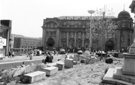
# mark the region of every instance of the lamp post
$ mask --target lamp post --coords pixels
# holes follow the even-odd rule
[[[90,25],[89,38],[89,43],[90,41],[89,45],[89,49],[91,52],[92,42],[92,32],[91,28],[92,30],[91,26],[91,22],[90,20]],[[91,18],[93,13],[95,13],[95,11],[93,10],[88,10],[89,11],[87,12],[92,15],[90,16]]]

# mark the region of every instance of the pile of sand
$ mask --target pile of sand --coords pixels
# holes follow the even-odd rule
[[[63,71],[59,71],[59,73],[54,76],[53,76],[46,78],[46,80],[38,82],[34,84],[31,85],[99,85],[100,81],[101,82],[103,75],[104,77],[105,69],[110,67],[121,66],[123,65],[123,61],[116,61],[112,64],[107,64],[103,62],[97,62],[93,64],[83,65],[76,65],[72,68],[68,69],[64,69]]]

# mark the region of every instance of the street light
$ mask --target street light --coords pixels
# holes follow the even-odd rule
[[[90,34],[89,40],[90,44],[89,42],[89,49],[91,52],[92,42],[92,36],[91,32],[92,34],[91,30],[92,32],[91,27],[90,25],[90,29],[89,36]],[[91,15],[90,17],[92,18],[92,14],[95,13],[95,11],[93,10],[88,10],[88,14],[89,12]],[[91,22],[90,20],[90,24],[91,26]]]
[[[91,15],[91,17],[94,12],[95,14],[95,11],[93,10],[88,10],[88,13],[92,14]]]

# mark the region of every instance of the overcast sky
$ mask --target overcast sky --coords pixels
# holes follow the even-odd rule
[[[131,12],[129,8],[130,4],[131,4],[132,0],[0,0],[0,19],[8,19],[12,20],[12,33],[15,34],[19,34],[30,37],[42,37],[42,30],[41,26],[43,25],[43,19],[50,17],[50,18],[52,17],[69,16],[89,16],[88,12],[86,11],[91,10],[95,10],[101,8],[103,9],[105,4],[107,10],[108,9],[113,9],[114,15],[115,16],[117,17],[119,12],[123,10],[124,8],[124,3],[125,5],[125,10],[129,12],[133,18],[134,15]]]

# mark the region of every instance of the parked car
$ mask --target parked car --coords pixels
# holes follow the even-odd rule
[[[65,49],[60,49],[59,54],[66,54]]]

